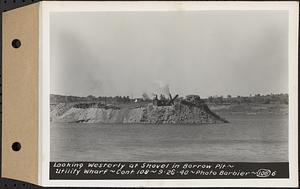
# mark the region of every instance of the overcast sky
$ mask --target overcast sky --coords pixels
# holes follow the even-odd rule
[[[193,11],[175,12],[115,12],[71,13],[52,13],[50,21],[50,29],[51,94],[57,94],[83,96],[91,95],[100,96],[123,96],[140,97],[143,92],[152,93],[158,93],[161,86],[168,85],[172,94],[186,95],[191,94],[197,94],[203,97],[214,95],[240,95],[276,93],[288,93],[288,13],[283,11]]]

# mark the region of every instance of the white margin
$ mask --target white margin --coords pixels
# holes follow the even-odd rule
[[[295,1],[285,2],[253,2],[249,1],[241,2],[204,2],[188,1],[184,2],[160,1],[138,1],[132,2],[120,1],[110,2],[112,1],[100,2],[68,1],[70,2],[40,2],[40,39],[39,88],[39,112],[40,116],[39,127],[39,185],[46,186],[63,186],[110,187],[190,187],[194,186],[217,187],[286,187],[298,187],[298,33],[299,3]],[[109,11],[188,11],[191,10],[285,10],[289,11],[289,159],[290,179],[197,179],[152,180],[49,180],[50,144],[50,109],[49,105],[50,83],[50,35],[49,16],[51,12],[86,12]]]
[[[43,58],[42,51],[43,46],[42,44],[43,40],[42,39],[42,20],[41,15],[42,17],[41,11],[42,13],[42,7],[40,3],[38,3],[39,5],[39,13],[38,17],[39,21],[39,33],[38,31],[39,37],[39,49],[38,56],[39,60],[38,69],[38,94],[39,92],[38,101],[38,125],[39,123],[38,132],[38,179],[37,179],[39,184],[40,183],[42,182],[42,160],[41,155],[43,154],[42,151],[42,142],[43,144],[42,135],[42,128],[43,130],[42,124],[43,126],[42,117],[42,111],[41,111],[43,106],[42,99],[42,75],[42,62],[43,64],[42,56]]]

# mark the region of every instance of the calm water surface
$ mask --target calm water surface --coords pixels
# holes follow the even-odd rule
[[[225,117],[231,122],[227,124],[189,125],[170,125],[126,124],[95,124],[73,123],[51,123],[51,161],[224,161],[252,162],[281,161],[288,161],[288,116],[268,115],[269,116],[255,115],[226,115]]]

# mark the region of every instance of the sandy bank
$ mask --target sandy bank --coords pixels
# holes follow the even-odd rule
[[[151,103],[144,107],[132,108],[115,109],[111,108],[87,107],[83,108],[78,108],[78,106],[65,103],[56,104],[51,107],[51,121],[60,122],[69,122],[92,123],[140,123],[163,124],[197,124],[220,123],[228,122],[214,113],[205,105],[199,106],[193,106],[189,105],[179,102],[178,102],[173,105],[169,106],[158,106],[151,104]]]

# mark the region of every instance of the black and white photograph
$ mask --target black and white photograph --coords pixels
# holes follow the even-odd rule
[[[195,162],[286,163],[288,176],[289,148],[289,110],[290,102],[289,75],[289,10],[184,10],[158,11],[88,11],[84,12],[66,11],[51,12],[49,16],[50,108],[50,161],[54,163],[53,167],[77,167],[71,162],[105,162],[117,167],[113,162],[161,163],[172,162]],[[265,169],[261,169],[265,174],[274,176],[275,172]],[[259,173],[255,172],[257,177],[263,177]]]
[[[56,161],[228,161],[288,161],[288,13],[283,11],[192,11],[190,12],[151,12],[139,13],[135,12],[91,13],[53,13],[50,18],[51,30],[51,93],[50,97],[51,115],[51,160]]]

